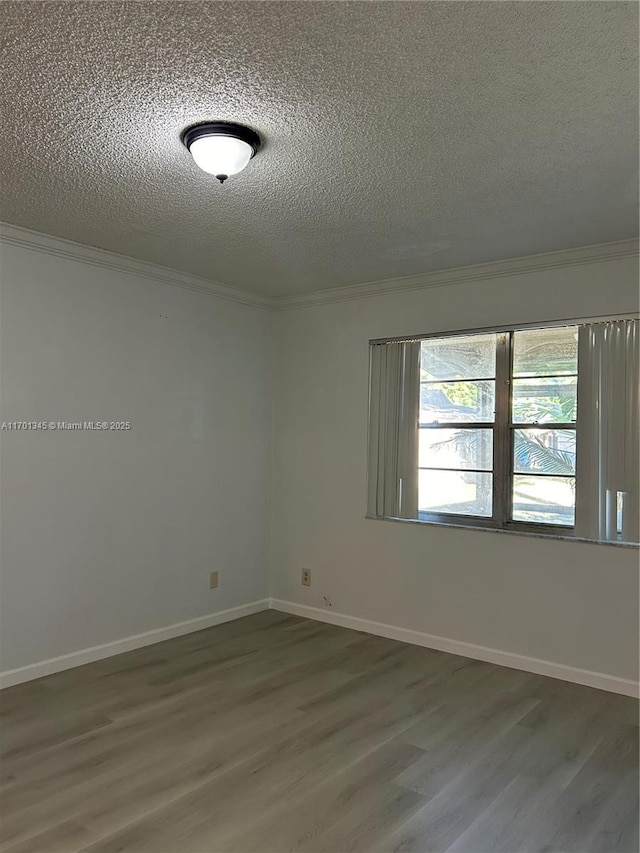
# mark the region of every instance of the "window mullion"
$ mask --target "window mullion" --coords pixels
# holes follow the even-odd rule
[[[494,518],[498,526],[503,526],[509,519],[510,487],[510,432],[511,382],[511,333],[505,331],[497,336],[496,358],[495,415],[494,448]]]

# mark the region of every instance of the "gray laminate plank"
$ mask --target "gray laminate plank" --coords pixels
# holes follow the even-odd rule
[[[0,849],[5,853],[116,853],[281,853],[285,851],[387,853],[398,850],[438,853],[534,853],[638,853],[637,703],[629,698],[270,611],[44,678],[0,692],[0,718],[5,753],[0,766]]]
[[[631,828],[631,801],[638,803],[638,727],[623,725],[604,733],[600,744],[562,793],[547,814],[539,832],[541,844],[536,849],[582,853],[589,851],[608,853],[612,849],[631,851],[629,845],[633,839]],[[618,810],[624,801],[629,811],[621,815]]]
[[[354,850],[371,850],[381,826],[404,820],[423,804],[421,798],[413,792],[404,791],[386,782],[421,756],[420,749],[395,741],[390,741],[356,763],[312,788],[304,790],[293,801],[296,810],[288,815],[286,807],[281,806],[269,814],[258,815],[249,828],[231,838],[228,849],[246,851],[246,853],[263,853],[265,840],[269,838],[269,850],[274,851],[295,850],[328,852]]]

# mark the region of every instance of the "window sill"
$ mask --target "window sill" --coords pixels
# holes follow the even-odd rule
[[[478,526],[469,524],[449,522],[381,516],[377,516],[366,514],[365,518],[371,520],[397,522],[446,528],[486,533],[513,535],[521,537],[529,537],[560,541],[578,542],[585,544],[611,546],[622,548],[640,549],[640,543],[625,542],[621,541],[596,540],[569,535],[543,532],[535,532],[527,530],[518,530],[485,526]]]

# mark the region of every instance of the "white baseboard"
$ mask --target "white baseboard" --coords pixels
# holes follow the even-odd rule
[[[0,673],[0,689],[18,684],[197,631],[259,612],[268,608],[404,642],[563,680],[633,697],[640,696],[640,684],[631,680],[521,655],[351,616],[331,610],[326,610],[272,598],[257,601],[149,631]]]
[[[633,697],[640,696],[640,685],[634,681],[606,674],[582,669],[550,661],[530,657],[460,641],[351,616],[328,609],[322,609],[283,600],[271,598],[268,604],[272,609],[400,641],[516,669]]]
[[[0,673],[0,689],[72,668],[197,631],[269,609],[269,599],[263,599],[242,605],[124,638],[100,645],[79,650],[71,653]]]

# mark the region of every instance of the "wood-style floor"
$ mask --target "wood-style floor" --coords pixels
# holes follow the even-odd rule
[[[3,736],[1,851],[50,853],[138,851],[146,853],[280,853],[284,851],[466,851],[567,851],[636,852],[638,848],[638,708],[632,699],[269,611],[6,690],[0,694]]]

